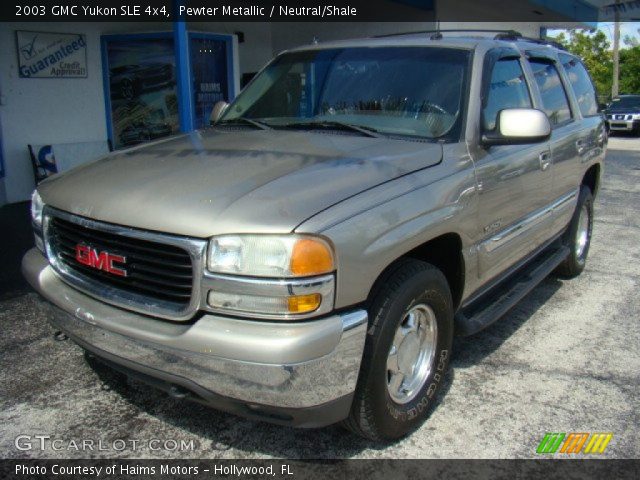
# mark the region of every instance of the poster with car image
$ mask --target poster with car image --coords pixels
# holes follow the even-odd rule
[[[139,35],[111,35],[103,37],[103,46],[106,66],[108,70],[108,89],[112,138],[115,149],[123,148],[170,135],[179,129],[173,38],[168,34],[141,34]]]

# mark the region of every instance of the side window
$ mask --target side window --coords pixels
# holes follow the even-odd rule
[[[570,55],[564,54],[559,54],[559,57],[571,84],[577,99],[580,110],[583,116],[590,116],[598,114],[598,109],[596,93],[594,86],[588,73],[582,62]]]
[[[552,126],[560,124],[572,118],[568,99],[558,71],[554,64],[544,60],[531,59],[530,62],[533,73],[542,98],[543,109],[549,118]]]
[[[483,109],[482,113],[483,129],[492,131],[495,127],[497,114],[501,110],[509,108],[528,108],[532,107],[531,98],[520,62],[516,59],[506,59],[497,61],[494,65],[488,89],[486,103]]]

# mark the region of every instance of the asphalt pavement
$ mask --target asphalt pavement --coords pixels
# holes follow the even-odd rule
[[[567,281],[549,277],[496,324],[472,337],[455,339],[452,368],[439,403],[429,420],[410,437],[390,445],[380,445],[359,439],[336,426],[315,430],[297,430],[246,420],[191,403],[182,402],[86,360],[81,349],[70,342],[54,341],[41,300],[16,277],[19,255],[30,238],[24,231],[1,256],[6,273],[0,287],[0,457],[9,458],[122,458],[352,458],[537,458],[536,448],[546,432],[611,432],[614,436],[602,457],[640,458],[640,210],[640,139],[628,137],[611,138],[601,191],[596,204],[596,217],[592,246],[586,270],[579,278]],[[43,450],[38,441],[31,441],[37,434],[60,440],[54,449],[48,439]],[[0,212],[3,236],[13,227]],[[93,441],[94,449],[74,448],[84,440]],[[25,223],[26,207],[23,213],[14,213]]]

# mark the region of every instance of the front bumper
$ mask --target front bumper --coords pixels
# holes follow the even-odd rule
[[[636,131],[640,129],[640,120],[623,120],[607,119],[607,125],[610,130],[617,131],[628,131],[626,132]]]
[[[160,320],[108,305],[74,289],[59,278],[40,251],[32,249],[23,257],[22,270],[25,277],[35,290],[51,303],[50,322],[82,347],[112,366],[180,397],[187,397],[236,414],[294,426],[313,427],[329,425],[347,417],[356,384],[366,335],[367,315],[365,310],[356,310],[315,320],[292,322],[272,322],[235,319],[211,314],[203,315],[190,322],[173,322]]]

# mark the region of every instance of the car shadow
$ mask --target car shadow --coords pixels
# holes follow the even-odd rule
[[[537,286],[523,299],[502,317],[495,321],[492,325],[473,335],[466,337],[454,337],[453,354],[451,364],[452,368],[467,368],[477,364],[495,351],[533,316],[562,286],[562,282],[553,276],[549,276]]]

